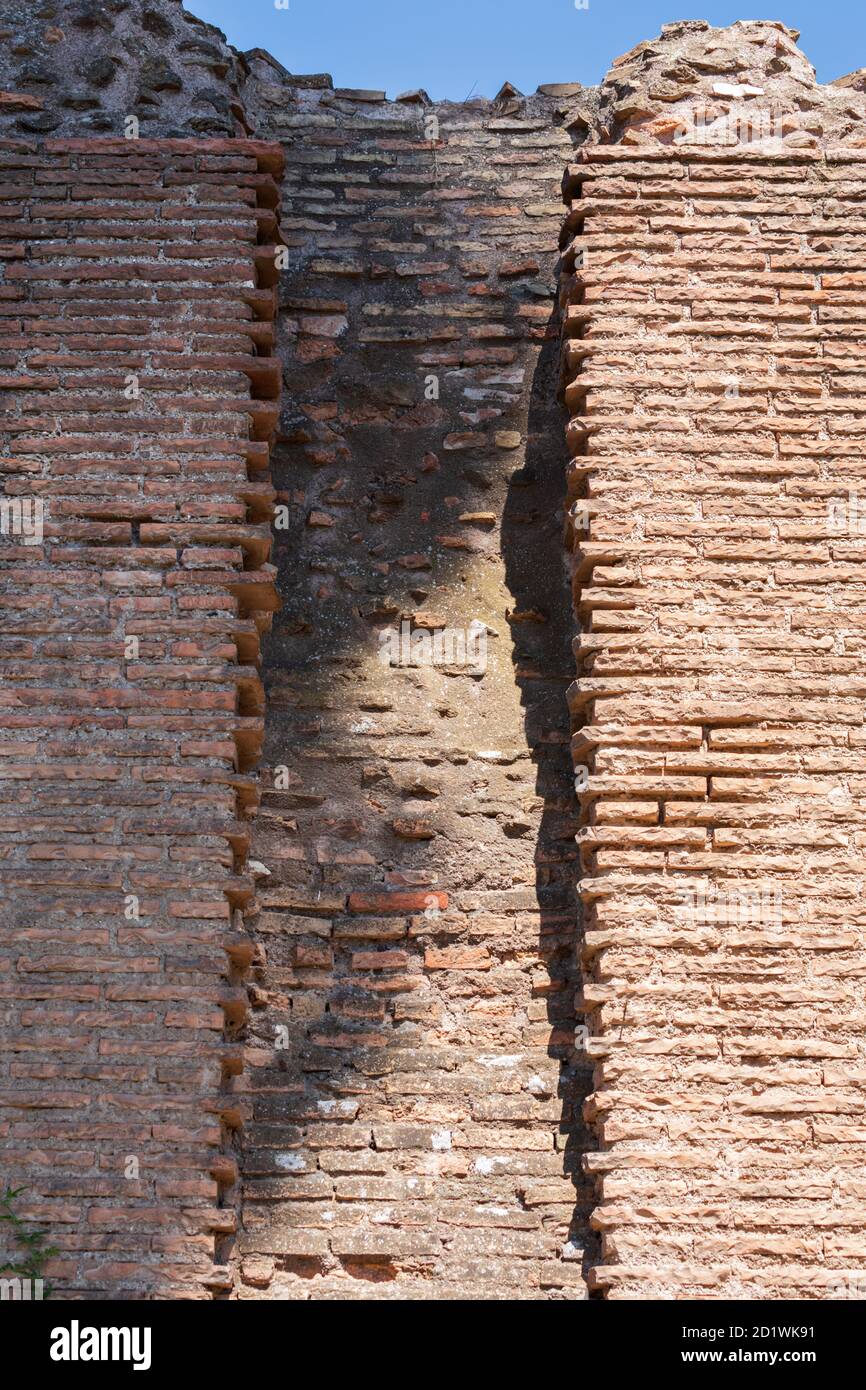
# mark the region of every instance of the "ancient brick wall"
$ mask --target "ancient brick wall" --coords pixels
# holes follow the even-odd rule
[[[597,1081],[586,1110],[597,1125],[602,1151],[586,1156],[602,1198],[592,1220],[603,1233],[602,1261],[591,1280],[611,1298],[862,1298],[866,1281],[863,1020],[863,604],[866,552],[857,501],[864,475],[863,351],[866,335],[863,111],[845,92],[818,92],[788,30],[757,24],[719,34],[694,25],[673,75],[658,70],[670,57],[649,44],[623,60],[618,81],[635,83],[621,144],[587,146],[565,180],[571,203],[563,289],[575,586],[585,630],[576,648],[581,674],[571,694],[586,821],[581,831],[588,981],[584,991]]]
[[[554,300],[563,162],[574,147],[561,110],[575,90],[452,105],[333,90],[326,79],[277,80],[260,84],[261,132],[282,140],[287,159],[281,222],[291,261],[281,281],[278,347],[288,388],[273,464],[278,503],[287,513],[274,553],[283,605],[267,649],[267,780],[251,853],[261,870],[253,928],[260,945],[250,1042],[251,1119],[245,1133],[241,1295],[249,1297],[584,1297],[583,1258],[592,1191],[578,1164],[588,1139],[579,1113],[590,1070],[574,1049],[576,806],[572,785],[565,690],[572,674],[570,597],[561,559],[565,453],[556,391],[559,330]],[[431,659],[431,634],[466,632],[479,623],[487,650],[473,667]],[[382,664],[383,638],[402,631],[405,643],[428,640],[416,664]]]
[[[853,1297],[864,1288],[861,863],[861,450],[863,73],[823,87],[780,24],[677,24],[616,62],[600,88],[553,87],[456,104],[337,88],[325,75],[294,77],[260,49],[239,55],[173,0],[60,0],[37,9],[0,0],[0,390],[3,778],[8,791],[0,856],[0,1177],[28,1189],[20,1210],[61,1248],[52,1276],[61,1296],[583,1299],[588,1283],[607,1298]]]
[[[280,151],[249,141],[2,141],[1,464],[4,482],[2,677],[3,758],[0,1115],[3,1182],[26,1188],[18,1214],[47,1228],[60,1253],[52,1277],[65,1293],[206,1297],[224,1287],[220,1246],[235,1226],[237,1101],[231,1090],[243,1057],[233,1042],[246,1014],[243,975],[252,953],[241,915],[252,889],[243,869],[248,838],[243,810],[257,795],[252,776],[264,722],[256,653],[275,602],[268,521],[271,490],[261,479],[278,411],[279,373],[272,358],[275,207]]]

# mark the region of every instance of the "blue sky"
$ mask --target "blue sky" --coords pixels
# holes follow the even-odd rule
[[[391,97],[406,89],[424,86],[434,99],[464,100],[469,94],[493,97],[506,79],[528,94],[543,82],[598,83],[614,57],[658,33],[663,23],[682,18],[701,18],[722,26],[740,18],[780,19],[801,31],[800,44],[824,82],[866,65],[866,5],[863,0],[774,0],[773,9],[744,11],[740,5],[704,0],[684,14],[679,0],[589,0],[589,10],[576,10],[575,0],[289,0],[289,9],[276,9],[275,0],[186,0],[187,9],[220,27],[237,48],[265,47],[293,73],[331,72],[336,85],[385,89]]]

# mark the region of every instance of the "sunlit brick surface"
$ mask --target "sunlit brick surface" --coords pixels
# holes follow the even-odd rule
[[[864,481],[863,355],[866,344],[866,277],[862,273],[866,155],[858,149],[688,150],[657,146],[588,149],[566,178],[573,209],[564,291],[576,598],[586,629],[576,648],[581,674],[572,692],[575,761],[588,772],[582,892],[586,909],[587,1012],[598,1073],[587,1111],[597,1124],[602,1150],[586,1160],[601,1182],[594,1222],[603,1233],[603,1263],[591,1277],[611,1297],[857,1297],[866,1279],[863,1028],[865,775],[863,722],[866,543],[855,519]]]

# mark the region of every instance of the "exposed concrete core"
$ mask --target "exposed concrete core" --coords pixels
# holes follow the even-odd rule
[[[859,602],[866,573],[859,514],[866,127],[862,73],[823,87],[784,25],[678,23],[617,61],[598,88],[567,83],[460,104],[334,88],[327,75],[297,77],[260,49],[242,55],[173,1],[25,5],[0,0],[0,162],[5,494],[46,504],[44,535],[1,538],[10,612],[2,671],[14,815],[3,822],[2,1173],[29,1190],[22,1214],[50,1231],[59,1294],[266,1298],[586,1298],[588,1285],[608,1297],[846,1297],[866,1271],[860,1226],[863,1115]]]

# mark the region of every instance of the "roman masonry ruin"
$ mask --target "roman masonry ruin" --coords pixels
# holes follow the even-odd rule
[[[3,587],[0,854],[0,1179],[25,1230],[44,1232],[56,1299],[826,1299],[866,1295],[866,71],[820,86],[792,31],[777,22],[676,23],[616,61],[599,88],[557,84],[458,103],[335,88],[328,75],[293,75],[263,49],[240,54],[175,0],[0,0],[0,567]]]

